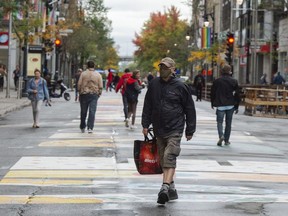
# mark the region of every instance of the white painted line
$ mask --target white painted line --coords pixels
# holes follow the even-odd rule
[[[108,170],[106,169],[112,170],[116,170],[116,163],[115,158],[97,157],[23,157],[10,169],[13,170],[68,170]]]

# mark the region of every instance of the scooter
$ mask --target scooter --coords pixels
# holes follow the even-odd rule
[[[49,92],[49,96],[52,98],[59,98],[63,96],[66,101],[69,101],[71,98],[69,91],[68,93],[68,88],[63,82],[63,80],[59,80],[55,83],[51,84],[50,88],[49,86],[48,88]],[[60,88],[60,94],[56,92],[55,93],[56,89],[59,90]]]

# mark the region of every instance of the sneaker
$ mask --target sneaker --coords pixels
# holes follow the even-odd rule
[[[85,133],[85,128],[79,130],[81,130],[81,133]]]
[[[225,141],[225,145],[227,145],[227,146],[231,144],[229,141]]]
[[[129,119],[127,119],[129,118],[125,119],[125,127],[129,127]]]
[[[169,201],[169,186],[165,184],[163,184],[161,188],[159,193],[158,194],[158,198],[157,202],[158,204],[162,204],[162,205]]]
[[[137,129],[137,126],[133,125],[131,125],[130,128],[132,130]]]
[[[222,146],[222,142],[224,141],[224,137],[222,136],[217,143],[217,146]]]
[[[173,182],[171,183],[170,184],[168,192],[169,194],[169,199],[172,200],[178,199],[177,189],[176,191],[175,187],[175,183]]]
[[[90,134],[94,132],[93,131],[92,129],[88,129],[88,133]]]
[[[171,189],[169,188],[168,192],[170,200],[174,200],[178,199],[178,197],[177,190],[175,189]]]

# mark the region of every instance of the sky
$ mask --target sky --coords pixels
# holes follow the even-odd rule
[[[132,42],[133,39],[135,39],[135,33],[140,33],[142,28],[145,21],[149,20],[151,13],[160,11],[162,13],[173,5],[180,10],[181,19],[187,19],[189,22],[191,19],[191,8],[184,4],[185,0],[104,0],[104,5],[110,9],[108,13],[108,19],[112,21],[112,33],[111,35],[119,49],[119,56],[132,56],[136,48]]]

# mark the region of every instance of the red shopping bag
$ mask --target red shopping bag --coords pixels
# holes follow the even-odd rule
[[[152,138],[152,139],[147,138],[149,137],[145,137],[144,141],[139,140],[135,140],[134,143],[134,159],[137,170],[140,174],[160,174],[162,173],[162,169],[160,163],[158,152],[157,150],[156,137],[155,138],[152,132],[152,129],[149,129],[149,133]]]

